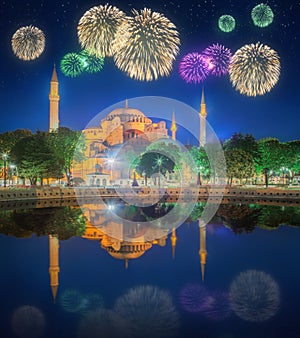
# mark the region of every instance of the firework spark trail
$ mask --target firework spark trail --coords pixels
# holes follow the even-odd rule
[[[77,29],[78,37],[80,44],[83,49],[87,49],[91,53],[102,57],[109,56],[113,55],[112,47],[112,43],[115,38],[116,31],[121,24],[125,17],[125,13],[118,9],[117,7],[107,4],[93,7],[84,14],[81,18],[78,25]]]
[[[127,18],[117,30],[116,37],[113,44],[114,54],[114,60],[117,67],[132,78],[142,81],[150,81],[155,80],[160,76],[165,76],[169,75],[174,61],[179,51],[179,47],[180,43],[179,34],[174,24],[162,14],[156,12],[152,12],[151,9],[144,8],[140,13],[134,9],[132,10],[133,16]]]
[[[179,67],[179,73],[182,78],[188,83],[193,83],[197,84],[198,83],[203,82],[208,75],[210,70],[209,61],[205,55],[193,52],[195,53],[190,53],[184,56],[181,61]]]
[[[45,36],[43,32],[38,28],[31,25],[29,26],[22,27],[15,32],[13,36],[11,41],[14,54],[19,58],[26,61],[33,60],[39,57],[43,52],[45,48]]]
[[[277,52],[273,50],[269,47],[258,42],[255,44],[246,45],[237,50],[233,56],[232,61],[229,67],[230,80],[234,88],[238,90],[241,94],[245,94],[248,96],[262,95],[270,91],[278,81],[280,73],[280,61]]]
[[[230,50],[224,46],[217,43],[210,46],[205,49],[202,54],[208,57],[212,65],[211,70],[211,74],[219,77],[228,73],[229,69],[229,66],[232,59],[232,55]]]
[[[62,59],[60,63],[60,68],[64,75],[71,77],[75,77],[79,75],[83,72],[85,67],[82,58],[79,54],[75,53],[67,53]]]

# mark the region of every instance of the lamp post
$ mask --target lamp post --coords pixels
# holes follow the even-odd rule
[[[15,173],[16,165],[12,164],[10,164],[9,167],[9,180],[11,180],[11,184],[13,185],[14,184],[14,180],[13,178]]]
[[[3,159],[4,163],[3,164],[4,166],[3,171],[4,187],[6,187],[6,181],[7,183],[6,179],[7,173],[7,167],[6,169],[8,155],[5,153],[3,155]]]
[[[161,167],[163,160],[161,157],[158,157],[156,161],[156,163],[158,167],[158,185],[160,189],[160,173]]]

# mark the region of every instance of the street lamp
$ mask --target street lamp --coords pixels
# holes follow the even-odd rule
[[[11,182],[12,186],[14,182],[13,182],[14,180],[13,179],[16,167],[16,166],[17,165],[11,164],[9,166],[9,180],[11,180]]]
[[[3,175],[4,181],[4,187],[6,187],[6,183],[7,169],[6,167],[7,163],[8,154],[6,153],[4,153],[2,157],[4,162],[3,164],[4,166],[3,171],[4,177]]]

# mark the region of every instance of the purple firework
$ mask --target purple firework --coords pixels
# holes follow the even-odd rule
[[[229,65],[231,61],[232,57],[232,54],[230,50],[224,46],[217,43],[212,45],[208,47],[203,51],[203,55],[207,57],[208,58],[210,62],[209,61],[211,72],[211,74],[219,77],[228,73],[229,69]]]
[[[182,78],[188,83],[193,83],[197,84],[198,83],[203,82],[209,73],[210,69],[209,68],[209,63],[207,57],[195,52],[187,54],[183,57],[179,65],[179,73]]]
[[[207,299],[208,295],[209,295],[207,290],[204,286],[197,284],[186,284],[182,289],[180,293],[179,298],[180,303],[184,309],[188,312],[197,313],[202,312],[207,306]]]
[[[224,292],[218,291],[214,291],[207,297],[206,298],[204,305],[203,303],[202,313],[206,318],[217,321],[223,320],[227,318],[231,313],[232,312],[228,294]]]

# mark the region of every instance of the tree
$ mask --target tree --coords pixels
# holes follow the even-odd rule
[[[227,176],[230,185],[231,187],[233,178],[243,179],[247,179],[254,176],[255,169],[254,162],[252,155],[240,149],[235,149],[233,150],[226,150],[225,153],[226,162]]]
[[[231,137],[230,139],[225,141],[223,146],[224,150],[234,150],[239,149],[251,154],[254,159],[258,157],[258,146],[257,142],[253,136],[254,135],[248,134],[244,135],[241,133],[234,133]]]
[[[211,173],[210,167],[210,163],[206,152],[204,148],[201,145],[200,150],[198,147],[194,146],[190,148],[190,154],[195,162],[196,166],[197,166],[198,180],[197,184],[202,184],[202,178],[206,179],[207,181],[210,177]]]
[[[47,134],[43,132],[38,132],[37,134],[24,138],[17,142],[11,151],[11,158],[13,158],[15,162],[18,167],[19,177],[25,179],[29,179],[31,185],[36,185],[38,177],[39,179],[40,177],[42,185],[43,178],[62,178],[62,173],[56,159],[52,148],[48,145]]]
[[[11,131],[0,134],[0,152],[1,154],[5,153],[9,154],[12,149],[18,141],[22,139],[27,137],[32,136],[32,132],[29,130],[18,129],[14,131]]]
[[[48,138],[49,145],[54,153],[55,157],[60,169],[66,176],[68,184],[70,185],[72,174],[71,169],[73,164],[82,162],[85,158],[84,153],[86,149],[86,145],[84,135],[79,131],[73,131],[65,127],[61,127],[49,133]]]
[[[265,138],[258,141],[259,160],[256,164],[256,170],[258,174],[263,173],[265,178],[265,184],[268,188],[269,179],[271,172],[276,172],[280,171],[282,167],[290,166],[294,161],[294,156],[292,152],[292,148],[288,144],[280,143],[278,139],[274,138]]]

